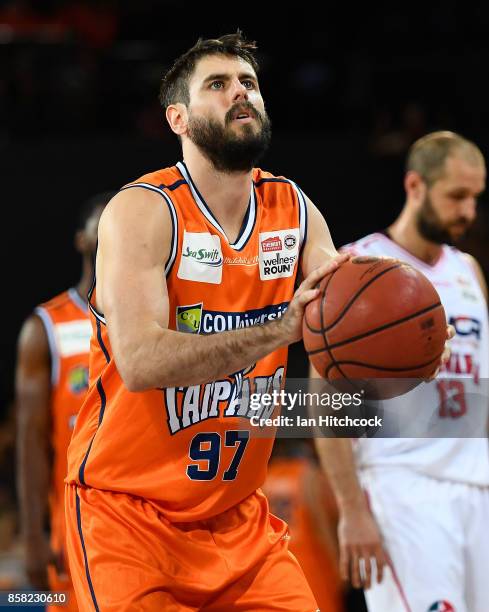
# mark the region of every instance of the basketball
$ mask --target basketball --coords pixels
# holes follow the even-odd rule
[[[370,257],[354,257],[321,280],[319,296],[307,305],[303,321],[303,340],[310,360],[320,375],[337,386],[336,382],[377,379],[418,379],[411,387],[432,375],[439,363],[446,339],[446,318],[438,293],[426,277],[408,264],[395,259]],[[398,387],[383,394],[389,396],[399,395],[409,389]]]

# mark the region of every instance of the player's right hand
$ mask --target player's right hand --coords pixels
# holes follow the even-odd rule
[[[380,531],[372,514],[365,505],[360,508],[342,512],[338,526],[340,574],[343,580],[350,581],[353,587],[367,589],[371,587],[373,570],[376,566],[377,583],[382,581],[384,568],[387,563],[387,555],[384,548]]]
[[[456,332],[455,328],[451,325],[447,325],[447,330],[446,341],[444,346],[444,350],[441,356],[439,365],[437,367],[434,372],[429,378],[427,382],[433,381],[438,375],[442,366],[449,360],[451,354],[451,350],[449,341],[454,337]]]
[[[49,542],[44,535],[39,537],[30,539],[26,542],[25,551],[25,561],[26,575],[29,585],[35,589],[44,591],[49,590],[48,573],[47,569],[48,565],[56,561],[55,556],[50,546]]]
[[[350,254],[342,254],[331,259],[326,263],[315,269],[304,279],[296,291],[285,315],[281,318],[280,323],[286,338],[287,345],[301,340],[302,336],[302,322],[305,308],[309,302],[316,298],[319,292],[317,286],[323,278],[323,277],[337,269],[339,266],[350,258]]]

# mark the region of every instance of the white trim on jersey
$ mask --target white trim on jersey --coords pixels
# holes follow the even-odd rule
[[[198,191],[184,163],[178,162],[176,166],[188,184],[192,195],[199,209],[204,216],[213,226],[217,230],[221,233],[231,247],[236,250],[240,250],[248,240],[253,230],[256,220],[256,202],[253,182],[251,182],[249,203],[248,206],[248,217],[246,225],[238,240],[234,243],[230,243],[228,238],[221,226],[207,206]]]
[[[166,202],[169,209],[172,221],[172,237],[170,254],[165,266],[165,276],[168,276],[170,270],[177,256],[178,238],[178,217],[173,202],[167,193],[162,189],[154,185],[144,182],[127,184],[119,190],[121,191],[133,188],[141,188],[150,190],[162,196]],[[89,300],[88,303],[88,307],[95,317],[106,326],[106,321],[104,316],[96,310]],[[95,281],[90,293],[91,294],[95,285]]]
[[[172,219],[172,242],[170,254],[165,266],[165,274],[167,276],[176,258],[178,242],[178,217],[176,213],[175,207],[169,195],[162,189],[148,183],[141,182],[127,185],[120,189],[122,190],[139,187],[153,191],[161,195],[165,200],[168,206]]]
[[[299,216],[300,238],[300,249],[303,244],[307,234],[307,206],[304,195],[302,191],[294,181],[290,180],[288,182],[292,185],[297,194],[299,205]]]
[[[88,305],[90,310],[97,319],[105,325],[106,325],[106,321],[103,315],[102,315],[94,308],[90,302],[89,303]]]
[[[84,301],[78,293],[75,288],[71,288],[69,289],[68,290],[68,295],[72,302],[83,311],[84,315],[88,313],[88,303]]]
[[[390,247],[399,252],[399,259],[406,261],[407,263],[411,263],[414,267],[418,267],[427,271],[434,271],[445,261],[446,257],[445,249],[447,245],[443,245],[439,257],[435,263],[431,265],[419,259],[389,237],[381,233],[375,233],[375,236],[379,238],[380,240],[388,243]],[[356,243],[352,243],[354,246]]]
[[[51,357],[51,383],[53,386],[57,384],[59,380],[60,370],[60,358],[54,331],[54,323],[46,310],[41,307],[37,307],[34,312],[41,320],[46,331]]]
[[[155,192],[160,194],[161,196],[165,195],[163,190],[160,188],[156,186],[149,183],[141,182],[137,183],[131,183],[124,186],[120,189],[120,191],[127,190],[125,189],[131,188],[138,187],[147,189]]]
[[[233,249],[240,250],[244,245],[250,237],[254,227],[256,219],[256,203],[255,192],[253,184],[252,184],[250,196],[249,207],[249,211],[247,223],[238,241],[230,245]]]

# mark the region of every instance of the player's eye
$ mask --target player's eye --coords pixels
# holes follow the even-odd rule
[[[213,81],[212,81],[210,85],[211,89],[219,90],[224,88],[224,84],[223,81],[217,80]]]
[[[465,199],[470,196],[470,193],[466,191],[454,191],[449,194],[449,195],[452,199],[457,201],[461,201]]]
[[[254,87],[254,82],[250,80],[245,80],[241,81],[242,85],[247,89],[253,89]]]

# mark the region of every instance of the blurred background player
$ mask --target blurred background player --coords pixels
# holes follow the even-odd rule
[[[24,323],[19,336],[16,376],[17,441],[17,474],[20,508],[21,530],[25,547],[25,565],[28,582],[36,589],[67,590],[71,593],[68,609],[76,611],[76,600],[67,573],[67,563],[65,555],[64,483],[67,467],[66,453],[76,417],[88,386],[88,360],[91,331],[86,298],[93,275],[93,259],[96,247],[98,222],[103,209],[114,193],[102,193],[88,200],[80,211],[78,226],[75,236],[75,247],[82,257],[82,274],[78,284],[36,308],[34,312]],[[45,531],[48,524],[50,532],[49,542]]]
[[[478,146],[452,132],[433,132],[416,141],[409,151],[404,182],[407,198],[400,216],[386,231],[372,234],[347,246],[345,250],[358,255],[389,256],[404,260],[425,274],[438,290],[449,323],[455,327],[456,334],[451,343],[452,355],[436,380],[388,403],[414,419],[428,413],[434,437],[361,439],[354,443],[355,457],[349,439],[317,439],[317,448],[337,495],[341,515],[339,531],[342,574],[350,575],[354,585],[369,587],[374,559],[381,577],[384,562],[388,564],[382,581],[365,592],[370,612],[392,612],[440,610],[462,612],[488,612],[487,569],[489,565],[489,533],[486,526],[489,513],[489,460],[487,435],[487,381],[489,374],[489,352],[486,284],[477,260],[451,245],[459,240],[475,220],[477,199],[485,187],[485,163]],[[369,510],[355,471],[355,459],[361,482],[366,489],[375,521]]]
[[[298,559],[316,599],[321,612],[344,612],[344,585],[340,578],[338,567],[337,523],[338,517],[335,499],[327,480],[318,465],[311,441],[296,439],[292,440],[276,439],[263,490],[268,498],[271,512],[288,523],[290,536],[289,549]]]

